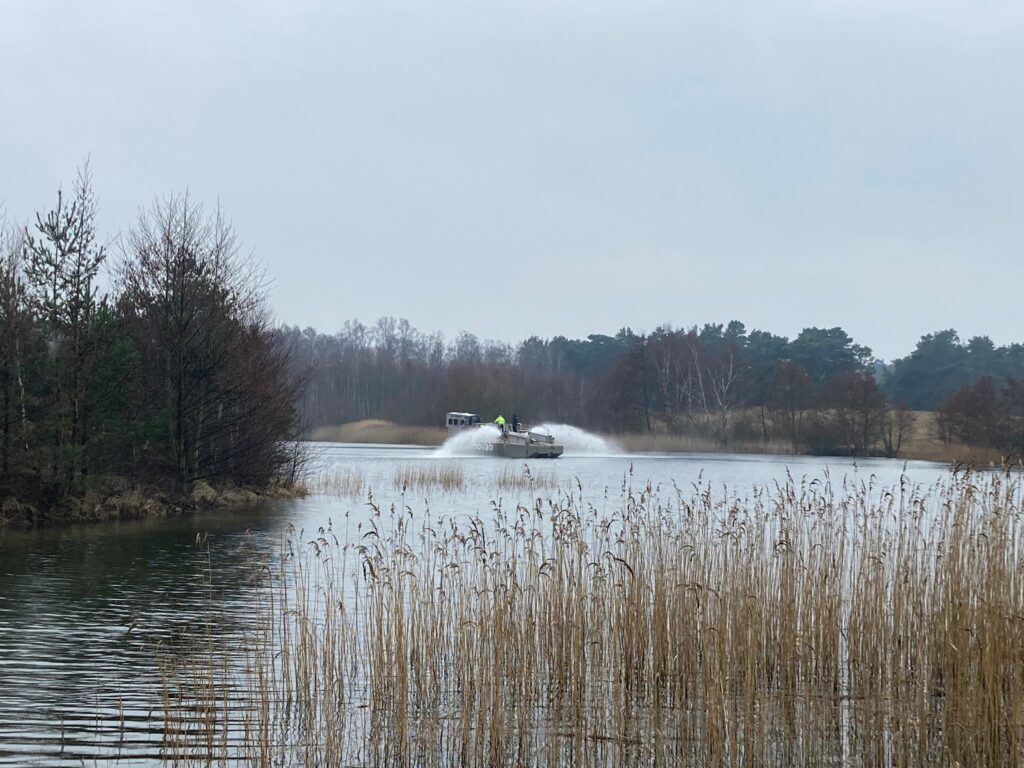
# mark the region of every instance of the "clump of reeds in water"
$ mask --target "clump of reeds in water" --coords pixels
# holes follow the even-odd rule
[[[322,472],[314,478],[310,485],[314,494],[334,496],[345,498],[358,498],[366,495],[369,489],[369,485],[365,474],[362,470],[345,467]]]
[[[245,734],[237,754],[260,765],[735,765],[1015,765],[1024,761],[1024,573],[1019,482],[1011,476],[960,475],[929,490],[791,482],[744,496],[715,496],[709,488],[623,487],[622,503],[591,505],[582,488],[528,507],[496,508],[489,519],[413,521],[407,510],[374,513],[370,527],[337,539],[330,529],[288,540],[254,632],[235,666],[231,728]],[[199,686],[187,674],[216,665],[183,663],[168,684]]]
[[[525,464],[520,467],[506,466],[500,471],[496,479],[496,486],[498,490],[505,491],[528,490],[553,490],[557,485],[554,478],[548,474],[531,470],[529,465]]]
[[[408,490],[419,492],[437,490],[448,492],[463,490],[466,486],[465,472],[462,465],[456,462],[446,462],[442,463],[414,464],[401,465],[396,469],[393,483],[395,488],[404,492]]]

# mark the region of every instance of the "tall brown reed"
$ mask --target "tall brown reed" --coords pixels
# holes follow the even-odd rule
[[[364,471],[357,468],[339,468],[322,472],[314,477],[309,484],[313,493],[323,495],[335,496],[345,498],[358,498],[364,496],[369,490],[368,480]]]
[[[329,529],[286,541],[273,589],[266,589],[257,630],[233,663],[234,729],[246,735],[233,749],[255,764],[489,765],[864,765],[1013,765],[1024,761],[1024,587],[1020,484],[1015,477],[961,474],[930,490],[791,481],[742,496],[715,497],[709,488],[623,487],[621,504],[607,515],[589,502],[583,488],[528,507],[496,508],[489,519],[413,520],[408,513],[376,510],[368,529],[339,538]],[[186,662],[173,685],[189,685]]]
[[[438,490],[449,492],[465,489],[466,483],[465,472],[461,464],[453,462],[443,463],[412,464],[400,465],[395,471],[393,483],[394,487],[399,490],[427,491]]]
[[[549,491],[557,488],[557,482],[552,475],[532,470],[528,464],[524,464],[518,467],[510,466],[504,466],[499,472],[496,479],[496,488],[501,491],[509,491],[528,490],[532,491],[545,490]]]

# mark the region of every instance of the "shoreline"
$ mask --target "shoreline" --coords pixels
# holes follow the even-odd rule
[[[69,497],[50,509],[44,510],[11,496],[0,500],[0,528],[26,529],[59,527],[73,525],[120,521],[124,522],[154,518],[193,514],[199,511],[251,504],[274,499],[300,498],[309,494],[305,484],[279,485],[257,488],[228,485],[212,486],[204,481],[196,481],[187,495],[175,495],[160,487],[138,484],[130,488],[101,493],[91,491],[77,497]]]
[[[164,486],[140,483],[130,484],[117,478],[105,478],[106,487],[102,491],[90,490],[80,496],[66,498],[51,509],[43,509],[12,496],[0,499],[0,528],[32,529],[116,521],[127,521],[192,514],[199,511],[256,503],[273,499],[301,498],[311,492],[304,483],[257,488],[226,485],[214,486],[198,480],[187,494],[176,494]],[[1007,466],[1004,457],[995,451],[954,444],[947,446],[930,434],[932,414],[923,414],[898,456],[889,457],[877,453],[859,457],[846,454],[806,452],[794,452],[789,444],[779,441],[736,441],[724,446],[716,441],[693,435],[672,435],[657,432],[596,435],[629,454],[737,454],[742,455],[862,458],[886,458],[989,469]],[[447,431],[442,427],[408,426],[382,420],[363,421],[313,429],[303,438],[310,443],[326,443],[438,447],[446,441]],[[1022,462],[1018,457],[1012,467]]]
[[[946,445],[934,435],[934,414],[919,411],[916,426],[908,435],[898,455],[890,457],[881,452],[858,456],[837,453],[795,452],[789,444],[778,440],[735,441],[724,446],[715,440],[687,434],[674,435],[658,432],[647,432],[616,434],[593,433],[630,453],[725,454],[861,458],[891,458],[895,460],[921,461],[988,468],[1002,466],[1004,457],[998,451],[959,444]],[[407,426],[383,420],[372,419],[338,425],[317,427],[309,431],[304,439],[312,443],[368,444],[437,447],[445,442],[448,432],[442,427]]]

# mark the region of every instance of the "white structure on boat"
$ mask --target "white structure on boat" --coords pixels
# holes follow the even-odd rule
[[[480,440],[474,442],[474,447],[477,451],[507,458],[527,459],[532,458],[556,458],[564,452],[564,446],[555,442],[553,435],[529,431],[513,416],[513,421],[501,427],[500,434],[491,439],[482,432]],[[483,422],[479,415],[465,412],[448,412],[446,419],[446,425],[449,437],[459,434],[467,430],[474,430],[482,427],[498,425]]]

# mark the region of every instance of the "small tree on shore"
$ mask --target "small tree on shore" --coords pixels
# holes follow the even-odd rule
[[[61,485],[71,484],[76,474],[85,472],[85,451],[88,421],[86,407],[92,364],[90,326],[97,299],[95,281],[106,256],[106,250],[97,240],[95,217],[98,210],[87,162],[80,170],[71,194],[67,196],[59,189],[55,207],[44,214],[37,213],[34,228],[25,231],[23,243],[23,265],[30,298],[49,352],[51,391],[48,412],[52,442],[50,454],[50,480],[55,494],[59,494]]]
[[[802,367],[788,362],[781,362],[776,367],[773,382],[771,404],[773,420],[792,447],[793,453],[799,453],[806,440],[806,421],[808,413],[813,407],[814,388],[810,376]]]
[[[881,436],[887,458],[893,458],[898,456],[905,441],[916,421],[916,414],[905,404],[899,404],[894,407],[888,408],[883,422]]]
[[[884,394],[870,373],[845,373],[834,379],[827,387],[825,420],[829,424],[828,441],[834,444],[829,447],[851,455],[862,456],[871,454],[882,434],[888,410]]]
[[[940,412],[941,423],[949,439],[957,439],[969,446],[1001,448],[1006,447],[1005,432],[1006,420],[1002,401],[994,381],[989,377],[984,377],[972,385],[965,386],[955,392],[946,402]]]

